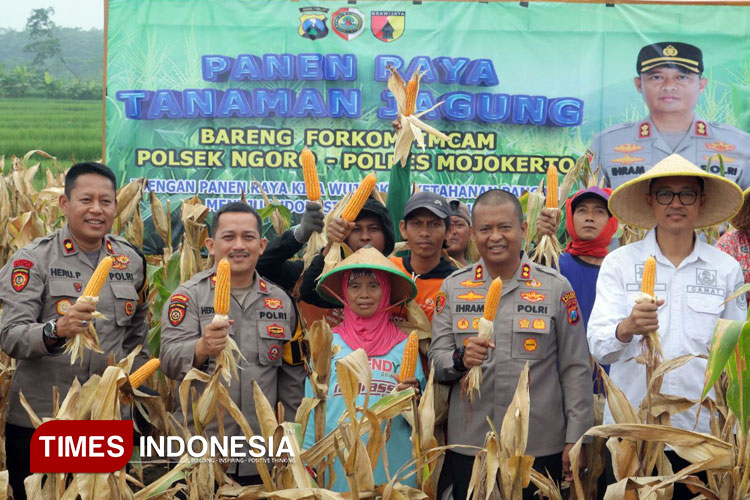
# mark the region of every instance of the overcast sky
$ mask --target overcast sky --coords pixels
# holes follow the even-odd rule
[[[57,25],[64,27],[77,27],[85,29],[95,28],[103,29],[103,22],[104,0],[25,0],[21,1],[7,0],[0,0],[0,28],[12,28],[18,30],[23,30],[27,19],[33,9],[52,7],[56,10],[52,19]]]

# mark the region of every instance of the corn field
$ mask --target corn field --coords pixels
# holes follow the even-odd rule
[[[431,369],[424,393],[419,399],[412,389],[392,393],[369,405],[369,389],[363,406],[354,404],[360,386],[370,388],[372,375],[366,354],[360,349],[335,362],[346,410],[333,432],[325,434],[326,400],[335,350],[329,325],[319,320],[305,332],[310,349],[309,376],[314,398],[304,398],[296,414],[281,418],[255,383],[253,397],[260,428],[253,429],[226,390],[221,369],[209,374],[193,368],[181,382],[170,381],[158,370],[146,381],[159,395],[152,395],[136,390],[145,374],[131,375],[136,350],[121,360],[112,360],[104,373],[72,385],[65,395],[53,393],[54,419],[119,419],[122,406],[130,406],[145,416],[157,435],[191,436],[187,424],[189,410],[200,435],[212,421],[236,420],[245,437],[293,435],[291,460],[281,463],[257,463],[262,485],[240,486],[227,475],[224,463],[191,459],[186,455],[173,464],[132,461],[125,469],[109,474],[33,474],[25,482],[29,499],[170,499],[211,500],[234,499],[310,499],[381,498],[386,500],[435,499],[443,454],[448,450],[443,437],[445,388],[434,382]],[[750,416],[750,372],[745,368],[750,349],[750,321],[718,321],[713,335],[702,401],[690,401],[660,393],[663,374],[690,361],[690,356],[667,360],[646,356],[649,392],[639,408],[634,407],[601,369],[609,406],[617,424],[593,426],[571,451],[574,483],[560,485],[531,468],[535,458],[526,454],[530,411],[528,363],[523,370],[500,430],[490,424],[483,449],[477,449],[468,493],[471,500],[520,500],[523,488],[535,484],[542,499],[596,499],[597,478],[604,472],[604,447],[611,452],[616,483],[607,488],[605,499],[659,500],[672,498],[674,483],[685,483],[698,499],[741,500],[750,498],[750,443],[747,436]],[[64,222],[56,201],[63,191],[63,171],[49,155],[34,150],[22,158],[0,159],[0,224],[9,229],[0,233],[0,256],[4,264],[16,250],[59,228]],[[161,311],[174,288],[197,272],[214,265],[200,254],[209,210],[196,196],[184,201],[179,209],[183,228],[179,248],[164,247],[163,255],[148,256],[149,298],[149,349],[154,355],[159,353]],[[385,484],[375,484],[373,472],[389,438],[389,421],[402,415],[410,425],[412,458]],[[144,179],[119,188],[114,230],[139,248],[143,241]],[[671,427],[669,417],[698,403],[711,417],[711,436]],[[148,198],[158,236],[165,242],[172,242],[171,209],[152,195]],[[0,426],[4,426],[8,403],[8,390],[16,362],[3,354],[0,358]],[[288,218],[268,199],[264,217],[271,219],[278,234],[288,226]],[[330,490],[336,459],[343,464],[349,491],[341,494]],[[692,464],[683,470],[673,471],[663,452],[666,445]],[[430,324],[418,317],[410,324],[418,333],[423,353]],[[585,185],[599,182],[584,160],[577,165]],[[170,414],[175,393],[181,401],[182,421]],[[528,208],[538,213],[544,200],[532,192]],[[30,160],[37,154],[54,162],[44,169]],[[8,472],[0,471],[0,491],[8,495]],[[300,447],[306,433],[313,433],[316,443],[306,450]],[[604,401],[593,395],[599,425]],[[24,404],[35,427],[44,421]],[[572,185],[563,181],[561,201],[571,192]],[[4,445],[0,449],[0,469],[5,469]],[[702,482],[696,474],[705,470],[708,481]],[[403,483],[414,476],[416,488]],[[734,296],[748,292],[747,285]],[[585,457],[586,469],[578,469]],[[313,428],[307,428],[312,414]]]

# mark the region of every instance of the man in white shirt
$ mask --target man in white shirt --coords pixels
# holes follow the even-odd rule
[[[742,205],[742,193],[737,185],[719,176],[707,173],[679,155],[673,154],[656,164],[651,170],[617,188],[610,197],[609,209],[620,221],[650,230],[644,239],[613,251],[603,261],[597,283],[597,295],[588,326],[587,336],[591,354],[599,363],[610,364],[610,378],[623,391],[634,408],[638,408],[646,394],[646,366],[635,362],[642,349],[640,340],[647,332],[658,331],[665,361],[683,355],[707,355],[716,321],[720,318],[744,320],[747,306],[743,296],[724,304],[724,299],[745,282],[740,267],[734,259],[696,238],[695,229],[715,225],[732,217]],[[696,358],[664,376],[661,392],[698,401],[702,390],[707,360]],[[655,303],[634,303],[640,292],[644,261],[652,254],[656,260],[655,294],[659,300]],[[708,413],[703,411],[695,428],[697,405],[672,417],[673,427],[710,433]],[[615,423],[608,406],[604,418],[605,425]],[[674,465],[676,455],[667,454]]]

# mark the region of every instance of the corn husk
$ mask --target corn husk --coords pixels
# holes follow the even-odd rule
[[[401,163],[401,167],[406,167],[412,144],[415,140],[421,149],[425,151],[424,135],[423,131],[449,142],[448,136],[424,122],[419,118],[442,104],[442,101],[427,110],[405,116],[406,98],[406,84],[395,68],[389,66],[388,68],[391,72],[387,85],[397,103],[401,127],[398,132],[394,148],[393,164]],[[420,81],[425,72],[420,72],[420,68],[416,69],[416,90],[418,95]]]
[[[95,328],[93,322],[90,322],[85,331],[75,336],[65,344],[64,353],[70,355],[72,366],[79,357],[82,365],[85,351],[90,350],[102,354],[103,352],[99,344],[98,336]],[[84,303],[96,306],[100,297],[87,296],[77,298],[76,303]],[[107,319],[101,312],[95,311],[92,314],[92,318],[107,320]]]
[[[480,365],[471,368],[463,378],[461,386],[462,394],[468,403],[472,404],[474,400],[474,393],[476,390],[477,396],[475,397],[481,398],[481,392],[480,388],[483,380],[482,366]],[[477,337],[484,340],[488,340],[492,338],[493,334],[493,322],[482,317],[480,319]]]

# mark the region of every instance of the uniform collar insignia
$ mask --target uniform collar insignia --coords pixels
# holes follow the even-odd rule
[[[708,135],[708,129],[707,124],[703,121],[699,120],[695,120],[695,135],[705,137],[709,136]]]
[[[638,127],[638,138],[641,139],[650,138],[651,136],[651,124],[647,121],[643,122],[641,122]]]
[[[63,253],[66,255],[71,255],[76,253],[77,251],[74,244],[73,240],[70,238],[65,238],[62,243],[63,249]]]
[[[114,254],[113,246],[111,241],[110,239],[105,237],[105,246],[107,254],[112,255]]]

